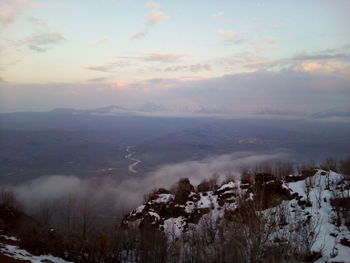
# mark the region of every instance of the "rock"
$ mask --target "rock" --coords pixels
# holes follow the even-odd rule
[[[188,178],[184,178],[186,179],[181,179],[178,184],[175,193],[175,200],[177,203],[184,204],[188,201],[188,197],[192,191],[193,192],[195,191],[194,187],[190,182]]]
[[[345,246],[350,247],[350,240],[344,237],[344,239],[343,237],[340,241],[341,244]]]

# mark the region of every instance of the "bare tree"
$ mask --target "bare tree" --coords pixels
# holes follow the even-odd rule
[[[288,162],[277,162],[275,163],[274,163],[272,168],[273,172],[274,175],[278,178],[282,179],[282,180],[289,176],[293,174],[294,169],[292,164]]]
[[[54,214],[53,207],[52,203],[51,203],[47,200],[43,200],[45,201],[42,201],[39,207],[39,209],[36,216],[40,223],[41,222],[44,226],[48,227],[51,227],[53,223]]]
[[[81,232],[83,238],[86,238],[88,234],[92,231],[95,226],[96,220],[96,212],[97,214],[96,208],[96,204],[94,200],[86,193],[83,198],[82,197],[78,204],[78,209],[77,209],[79,213],[78,220],[80,226]]]
[[[76,196],[72,195],[70,195],[60,200],[57,200],[57,209],[59,210],[59,214],[62,220],[62,227],[66,233],[71,231],[73,227],[73,222],[76,211]]]
[[[5,206],[11,207],[17,209],[21,209],[22,207],[15,194],[10,188],[2,187],[0,189],[0,203]]]
[[[330,157],[327,158],[321,163],[320,168],[327,171],[336,171],[334,172],[338,171],[338,167],[337,162],[334,158]]]

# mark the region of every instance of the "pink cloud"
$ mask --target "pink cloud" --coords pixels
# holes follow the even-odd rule
[[[163,11],[159,11],[155,10],[151,12],[151,14],[145,16],[145,20],[147,25],[154,25],[159,22],[165,20],[169,18],[168,14],[167,16]]]
[[[347,72],[350,73],[350,67],[345,65],[339,61],[331,60],[319,62],[320,61],[315,61],[309,60],[311,61],[305,61],[298,64],[293,68],[298,71],[312,72],[329,74],[330,73],[343,73]]]
[[[39,4],[30,0],[1,0],[0,3],[0,24],[6,25],[7,24],[13,23],[18,15],[22,10],[23,8],[28,7],[35,7]]]
[[[90,46],[95,46],[99,44],[103,43],[109,40],[109,37],[108,36],[104,36],[94,41],[89,43]]]
[[[196,73],[202,71],[211,71],[211,66],[208,64],[195,64],[191,65],[179,66],[171,67],[167,67],[164,71],[168,72],[169,71],[176,71],[174,72],[183,71],[190,71]]]

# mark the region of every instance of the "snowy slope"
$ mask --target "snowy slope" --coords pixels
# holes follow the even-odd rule
[[[337,214],[334,202],[337,198],[346,201],[349,196],[349,188],[344,180],[344,176],[331,171],[315,170],[314,176],[296,176],[283,181],[266,174],[255,178],[255,182],[232,180],[207,191],[196,191],[188,182],[180,187],[184,188],[185,200],[178,201],[179,193],[163,190],[152,194],[149,200],[126,216],[123,223],[127,225],[146,226],[154,227],[164,231],[168,237],[179,239],[183,235],[201,228],[209,222],[217,223],[222,222],[229,211],[233,212],[238,208],[241,201],[262,200],[265,214],[270,217],[270,222],[278,226],[273,228],[274,233],[268,239],[271,244],[277,240],[288,240],[298,245],[298,243],[310,246],[309,250],[315,252],[315,262],[321,263],[330,262],[350,262],[350,233],[343,215],[349,212],[342,208],[344,214]],[[259,192],[262,184],[264,192]],[[282,215],[279,211],[283,211]]]
[[[348,195],[348,191],[339,187],[343,177],[340,174],[318,170],[315,175],[299,182],[291,183],[288,186],[295,192],[302,196],[304,201],[308,199],[307,195],[309,195],[311,206],[306,206],[303,212],[306,215],[310,215],[314,224],[317,235],[315,242],[312,247],[312,250],[322,252],[322,258],[317,261],[318,263],[329,262],[350,262],[350,247],[341,244],[341,240],[345,238],[350,240],[350,230],[342,222],[338,227],[335,222],[336,214],[330,200],[335,197]],[[296,206],[296,199],[289,202],[291,206]],[[307,189],[307,188],[309,188],[309,194]]]
[[[19,262],[26,261],[28,261],[32,263],[41,263],[45,262],[56,263],[72,263],[74,262],[69,262],[57,257],[55,257],[51,255],[42,255],[38,256],[34,255],[23,249],[21,249],[15,244],[19,241],[16,237],[12,236],[2,235],[0,237],[1,238],[0,243],[0,255],[4,255],[4,256],[15,260],[19,260]]]

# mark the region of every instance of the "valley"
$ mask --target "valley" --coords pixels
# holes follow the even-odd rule
[[[142,176],[153,171],[162,165],[180,163],[186,161],[201,160],[211,156],[241,152],[261,153],[282,152],[289,153],[289,162],[297,162],[304,159],[317,161],[326,158],[331,151],[334,158],[342,158],[347,156],[350,145],[350,129],[348,123],[306,121],[302,120],[229,119],[205,118],[169,118],[134,116],[100,116],[85,114],[75,114],[53,111],[45,113],[22,113],[0,114],[0,146],[2,150],[0,156],[0,181],[12,183],[21,182],[45,175],[60,174],[72,174],[85,178],[108,175],[113,177],[122,179],[131,174]],[[132,152],[137,148],[137,156]]]

